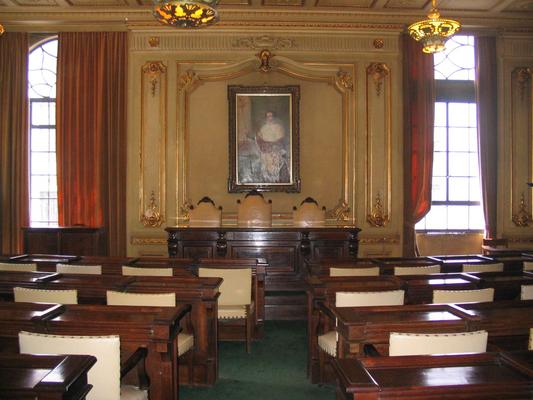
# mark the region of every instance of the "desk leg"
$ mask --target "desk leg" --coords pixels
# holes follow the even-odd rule
[[[179,396],[178,367],[178,360],[176,343],[172,343],[168,349],[169,343],[161,343],[160,345],[152,344],[149,348],[147,360],[147,368],[150,380],[150,399],[159,400],[177,400]]]

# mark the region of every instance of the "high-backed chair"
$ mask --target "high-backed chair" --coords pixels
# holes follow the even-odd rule
[[[173,276],[173,268],[154,268],[138,267],[122,266],[122,275],[127,276]]]
[[[70,290],[51,290],[17,287],[13,288],[15,302],[40,302],[47,303],[70,304],[77,304],[77,290],[74,289]]]
[[[350,268],[329,267],[330,276],[335,277],[335,276],[339,277],[346,276],[380,276],[380,270],[378,266],[374,267]]]
[[[0,263],[0,271],[5,271],[26,272],[33,272],[37,271],[37,264],[33,263]]]
[[[335,302],[336,307],[356,307],[373,306],[400,305],[404,304],[404,299],[405,295],[404,290],[393,290],[389,291],[365,292],[337,292]],[[332,330],[318,336],[318,344],[319,366],[320,382],[324,381],[326,363],[328,362],[326,356],[337,357],[337,346],[338,334],[336,330]]]
[[[533,300],[533,285],[521,285],[521,300]]]
[[[74,354],[91,355],[97,357],[97,363],[88,371],[88,381],[93,387],[87,396],[87,400],[148,400],[147,392],[132,386],[120,386],[121,375],[120,354],[120,336],[68,336],[33,333],[22,331],[19,334],[19,343],[20,353],[27,354]],[[137,354],[146,354],[146,350],[142,349]]]
[[[56,266],[56,272],[66,274],[80,274],[101,275],[102,273],[102,265],[74,265],[57,263]]]
[[[463,264],[463,272],[503,272],[504,268],[504,264],[503,263],[499,263],[485,264],[480,263],[478,264]]]
[[[523,270],[526,271],[533,271],[533,261],[524,261],[523,264]]]
[[[221,225],[222,215],[222,207],[216,207],[214,202],[208,197],[204,197],[198,202],[197,206],[191,208],[189,212],[189,226],[194,227],[216,227]]]
[[[474,302],[492,302],[494,299],[494,288],[484,288],[486,289],[466,290],[433,290],[433,303],[451,303]]]
[[[176,307],[176,297],[175,293],[132,293],[128,292],[106,291],[107,305],[139,306]],[[193,334],[181,332],[178,335],[178,356],[181,356],[194,347],[194,338]]]
[[[309,227],[324,226],[325,222],[326,214],[325,207],[320,208],[315,200],[311,197],[307,197],[300,205],[299,208],[293,207],[293,212],[292,217],[294,226]]]
[[[242,201],[238,200],[238,210],[237,221],[239,226],[262,227],[270,227],[272,223],[272,206],[271,201],[266,201],[261,193],[253,190],[248,193]]]
[[[436,273],[440,273],[441,269],[440,265],[436,265],[407,267],[399,266],[394,267],[394,275],[400,276],[407,275],[424,275]]]
[[[239,319],[244,321],[245,328],[246,352],[251,353],[251,343],[252,335],[256,320],[255,303],[253,299],[252,286],[252,272],[251,268],[237,268],[233,269],[213,268],[207,268],[202,267],[198,268],[198,277],[215,277],[224,278],[220,288],[220,295],[218,299],[218,317],[220,320]]]
[[[486,351],[488,335],[487,331],[483,331],[452,333],[426,334],[422,333],[403,333],[391,332],[389,343],[389,356],[416,355],[447,354],[457,353],[484,352]]]

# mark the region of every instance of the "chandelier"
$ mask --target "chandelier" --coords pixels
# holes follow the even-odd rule
[[[153,15],[160,23],[171,26],[181,28],[197,28],[207,26],[213,24],[218,21],[218,13],[216,9],[219,0],[176,0],[172,1],[160,0],[156,0],[153,11]]]
[[[5,31],[3,26],[0,24],[0,37],[4,32]]]
[[[440,14],[435,5],[435,0],[432,0],[432,7],[428,15],[429,19],[413,23],[408,27],[408,31],[411,37],[423,44],[423,52],[428,53],[436,53],[444,50],[446,41],[453,35],[459,31],[461,24],[457,21],[449,19],[444,19],[440,18]]]

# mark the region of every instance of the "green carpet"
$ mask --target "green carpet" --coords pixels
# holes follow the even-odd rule
[[[180,388],[180,400],[224,399],[239,400],[335,400],[334,386],[324,386],[312,385],[306,376],[307,352],[306,321],[266,321],[264,338],[253,343],[251,355],[246,353],[244,343],[238,342],[220,342],[219,347],[219,380],[212,388],[198,388],[184,387]]]

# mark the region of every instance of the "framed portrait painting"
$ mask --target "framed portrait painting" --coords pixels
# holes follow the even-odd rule
[[[229,192],[244,192],[253,189],[260,191],[300,192],[299,159],[299,86],[228,86],[229,114],[229,177],[228,188]]]

